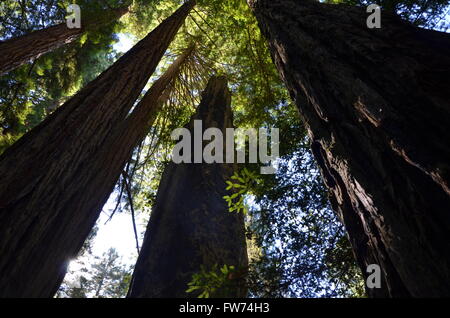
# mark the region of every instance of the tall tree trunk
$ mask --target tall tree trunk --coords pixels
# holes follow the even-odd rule
[[[214,266],[231,265],[245,268],[247,264],[247,255],[244,231],[244,222],[243,215],[229,213],[227,205],[223,197],[226,193],[226,181],[233,175],[234,165],[217,163],[211,164],[176,164],[171,162],[164,171],[153,210],[133,276],[128,297],[149,297],[153,298],[168,297],[188,297],[193,295],[185,294],[193,274],[200,272],[201,265],[208,269]],[[213,77],[202,95],[202,101],[188,127],[193,135],[193,120],[202,120],[204,129],[215,127],[223,131],[232,127],[231,96],[224,77]],[[245,291],[238,287],[231,291],[229,296],[245,296]]]
[[[179,74],[182,66],[193,53],[194,47],[192,46],[185,51],[150,88],[129,116],[115,127],[111,132],[105,141],[92,164],[89,168],[89,180],[83,181],[85,185],[84,191],[95,197],[107,197],[113,190],[121,174],[124,173],[124,168],[132,156],[134,149],[144,140],[155,121],[162,105],[166,102],[169,97],[168,90],[170,85]]]
[[[111,186],[109,193],[89,192],[93,177],[102,171],[96,164],[113,129],[125,118],[169,45],[196,1],[189,1],[107,70],[52,114],[42,123],[5,151],[0,157],[0,259],[0,297],[51,297],[57,289],[65,274],[67,262],[76,255],[93,226],[113,187]],[[98,171],[93,171],[92,167],[97,167]]]
[[[159,79],[155,82],[136,106],[132,113],[123,121],[114,128],[105,141],[95,160],[90,168],[90,180],[84,182],[86,185],[85,191],[95,197],[105,197],[111,193],[121,174],[124,173],[124,178],[128,177],[124,168],[132,156],[133,152],[145,138],[156,119],[162,105],[170,98],[169,87],[180,73],[182,67],[192,55],[194,51],[194,46],[191,46],[181,55],[176,60]],[[132,200],[129,185],[125,184],[129,199]]]
[[[380,264],[383,276],[382,289],[368,289],[369,296],[450,296],[450,200],[449,196],[450,148],[447,137],[450,120],[450,39],[448,34],[416,28],[383,11],[381,29],[368,29],[366,25],[367,14],[363,8],[340,5],[327,5],[309,0],[257,0],[249,2],[269,43],[273,59],[298,108],[309,129],[313,151],[331,195],[331,202],[347,229],[356,256],[365,276],[368,264]]]
[[[66,22],[40,30],[18,37],[10,39],[0,43],[0,75],[8,72],[40,56],[64,45],[72,42],[78,38],[87,31],[108,23],[119,18],[128,12],[128,7],[120,7],[122,8],[114,9],[101,17],[90,18],[82,21],[82,28],[68,28]]]
[[[167,92],[169,86],[180,73],[181,67],[194,52],[194,46],[191,46],[181,55],[176,60],[167,70],[150,88],[129,116],[115,128],[108,139],[109,145],[103,147],[101,158],[97,163],[98,169],[102,169],[103,179],[96,176],[93,177],[103,183],[106,177],[112,176],[114,180],[111,180],[115,183],[119,177],[125,164],[130,158],[134,149],[143,141],[153,124],[159,111],[161,106],[166,102],[168,97]],[[91,190],[93,191],[99,187],[94,185]]]

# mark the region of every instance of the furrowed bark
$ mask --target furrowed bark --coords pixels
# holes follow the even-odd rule
[[[357,259],[365,276],[368,264],[380,264],[383,274],[382,289],[367,289],[371,297],[393,297],[398,296],[431,297],[450,296],[450,200],[449,196],[450,168],[450,146],[447,139],[450,119],[450,38],[448,34],[417,28],[386,12],[382,12],[382,29],[368,29],[366,25],[367,14],[364,9],[340,5],[328,5],[308,0],[257,0],[249,2],[269,43],[273,59],[309,130],[313,151],[331,195],[331,203],[346,227]]]
[[[128,12],[128,7],[124,7],[112,10],[110,13],[99,19],[99,17],[82,20],[82,28],[68,28],[66,22],[40,30],[34,31],[29,34],[7,40],[3,42],[0,41],[0,75],[4,74],[30,61],[39,57],[43,54],[50,52],[62,46],[70,43],[77,39],[85,32],[118,19]]]
[[[188,284],[192,279],[192,275],[199,272],[203,265],[207,270],[215,265],[233,265],[239,268],[247,268],[247,256],[243,215],[230,213],[223,197],[227,194],[225,181],[230,179],[235,168],[233,164],[192,164],[184,163],[175,165],[172,161],[164,171],[153,210],[133,276],[128,296],[132,298],[195,297],[195,294],[187,294]],[[232,128],[231,96],[224,77],[213,77],[202,95],[202,101],[188,127],[193,135],[193,120],[203,120],[203,130],[214,126],[225,132],[225,128]],[[245,288],[237,287],[230,291],[230,297],[244,297],[246,293]]]
[[[20,139],[0,156],[0,262],[0,297],[51,297],[56,291],[65,273],[68,261],[76,256],[92,228],[110,193],[89,192],[93,177],[102,170],[96,165],[113,129],[124,120],[169,45],[196,1],[189,1],[108,69],[52,114],[41,124]],[[98,167],[94,172],[91,167]]]

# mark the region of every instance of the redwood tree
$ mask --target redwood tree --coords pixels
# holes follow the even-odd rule
[[[450,196],[450,147],[447,136],[450,119],[450,38],[448,34],[417,28],[389,13],[382,12],[382,29],[368,29],[366,22],[368,15],[363,8],[340,5],[329,5],[310,0],[256,0],[249,2],[269,43],[273,59],[309,130],[314,155],[322,171],[323,177],[330,191],[331,203],[346,227],[357,259],[364,275],[369,264],[379,264],[382,270],[382,285],[380,289],[368,289],[369,296],[450,296]]]
[[[125,119],[138,96],[196,1],[189,1],[167,19],[112,66],[93,81],[51,115],[42,123],[23,137],[0,156],[0,262],[0,297],[52,297],[64,276],[68,261],[76,255],[93,226],[114,185],[108,191],[92,193],[89,186],[94,175],[99,174],[100,170],[96,164],[114,127]]]
[[[128,12],[128,7],[120,7],[122,8],[113,9],[107,14],[103,15],[100,19],[97,17],[91,17],[82,21],[81,28],[68,28],[67,24],[63,23],[40,30],[18,37],[10,39],[0,43],[0,75],[8,72],[40,56],[66,44],[68,44],[79,38],[86,31],[91,30],[109,22],[114,19],[118,19]]]
[[[106,139],[90,168],[90,179],[85,182],[85,187],[84,191],[96,197],[104,197],[110,194],[114,186],[122,173],[124,174],[124,178],[130,178],[125,168],[127,162],[131,159],[133,152],[145,138],[154,123],[161,108],[170,96],[170,85],[172,85],[180,73],[182,67],[193,53],[194,47],[190,47],[181,55],[176,60],[160,78],[155,82],[136,106],[132,113],[123,121],[117,124]],[[128,183],[125,188],[130,191]],[[131,201],[131,194],[129,194]]]
[[[238,268],[245,269],[247,265],[247,255],[244,231],[244,220],[242,214],[230,213],[226,202],[223,198],[226,194],[226,182],[233,174],[236,165],[219,163],[207,164],[182,163],[176,164],[172,162],[166,168],[163,174],[140,254],[133,275],[128,297],[149,297],[153,298],[170,297],[184,297],[195,296],[185,293],[193,275],[201,271],[202,265],[207,271],[215,266],[232,265]],[[204,130],[213,127],[218,128],[225,133],[225,129],[232,127],[231,95],[227,87],[227,80],[222,77],[212,77],[202,96],[202,101],[188,126],[193,136],[193,120],[202,120]],[[230,290],[228,296],[245,296],[245,290],[238,285]]]

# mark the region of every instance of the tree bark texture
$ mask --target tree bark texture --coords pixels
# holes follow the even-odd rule
[[[109,138],[115,127],[126,119],[130,110],[180,27],[196,1],[189,1],[108,69],[52,114],[42,123],[24,136],[0,156],[0,255],[0,297],[52,297],[65,274],[67,263],[76,256],[96,221],[103,206],[115,186],[112,182],[108,190],[104,183],[101,189],[92,190],[91,184],[97,175],[102,175],[102,168],[96,164],[102,159]]]
[[[366,25],[367,14],[364,9],[342,5],[328,5],[309,0],[256,0],[249,2],[269,43],[273,59],[309,130],[313,152],[330,192],[332,205],[347,229],[357,260],[365,276],[368,264],[379,264],[382,269],[382,289],[367,289],[371,297],[429,297],[450,296],[450,189],[450,146],[448,140],[450,117],[450,38],[448,34],[417,28],[386,12],[382,12],[382,29],[368,29]]]
[[[86,31],[108,23],[119,18],[128,12],[128,8],[125,7],[112,10],[112,11],[99,19],[99,17],[87,19],[86,22],[82,21],[82,28],[68,28],[66,22],[40,30],[18,37],[10,39],[0,43],[0,76],[28,62],[33,59],[37,59],[41,55],[52,51],[79,38]]]
[[[199,164],[189,163],[176,164],[171,162],[164,171],[151,217],[146,232],[143,245],[134,272],[128,296],[134,298],[194,297],[195,295],[186,293],[193,274],[200,272],[201,265],[208,269],[214,266],[231,265],[241,268],[247,268],[247,255],[243,214],[229,213],[227,203],[223,198],[227,193],[225,183],[233,174],[236,165],[216,163],[210,164],[203,163]],[[193,136],[193,120],[202,120],[204,130],[213,127],[219,128],[225,133],[225,128],[232,128],[231,95],[227,87],[227,80],[222,77],[212,77],[202,96],[202,101],[188,126]],[[243,297],[247,291],[238,287],[230,292],[230,297]]]

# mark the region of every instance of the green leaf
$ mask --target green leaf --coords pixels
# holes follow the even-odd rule
[[[40,66],[36,66],[36,74],[40,76],[43,76],[44,74],[44,68],[43,70]]]
[[[189,288],[186,290],[186,293],[190,293],[196,290],[200,289],[200,287],[198,286],[193,286]]]
[[[87,33],[84,33],[80,38],[79,43],[80,41],[81,46],[82,45],[87,41],[88,37]]]

